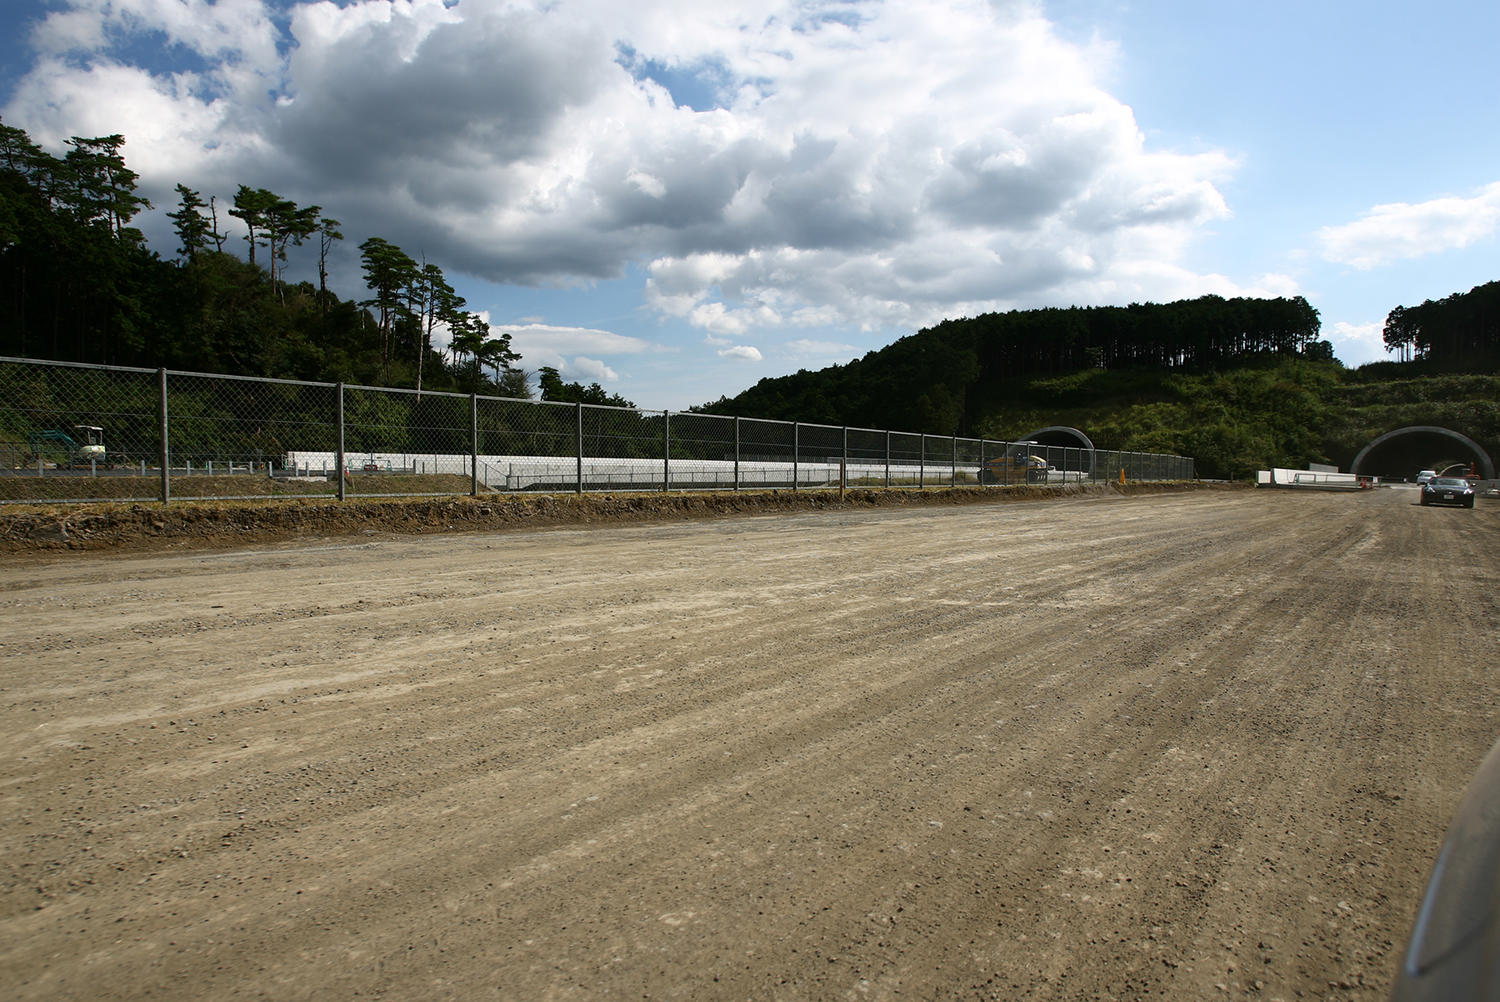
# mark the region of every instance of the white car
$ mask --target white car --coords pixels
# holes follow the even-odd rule
[[[1436,471],[1430,469],[1419,471],[1416,481],[1418,485],[1424,485],[1433,478],[1437,476]]]

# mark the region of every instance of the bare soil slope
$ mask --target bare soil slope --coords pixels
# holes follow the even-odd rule
[[[1027,503],[1085,496],[1131,496],[1169,492],[1249,489],[1241,484],[1180,482],[1133,482],[1122,486],[1106,482],[1047,486],[951,487],[920,489],[783,490],[500,495],[419,497],[351,497],[343,502],[331,499],[229,500],[205,499],[173,502],[10,505],[0,507],[0,553],[69,550],[151,550],[219,548],[300,539],[389,533],[415,534],[713,518],[761,513],[976,504]]]
[[[849,510],[600,527],[333,540],[160,555],[9,555],[0,576],[0,982],[14,999],[608,999],[1139,999],[1383,997],[1438,843],[1469,774],[1497,735],[1500,504],[1469,511],[1419,508],[1409,490],[1351,495],[1226,492],[1078,498],[1045,504]]]

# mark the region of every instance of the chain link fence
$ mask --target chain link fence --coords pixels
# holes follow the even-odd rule
[[[510,399],[450,393],[0,358],[0,503],[293,497],[418,496],[522,492],[889,488],[1066,483],[1113,480],[1194,480],[1192,458],[690,413]]]

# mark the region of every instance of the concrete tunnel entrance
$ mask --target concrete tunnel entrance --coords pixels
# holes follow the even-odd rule
[[[1478,443],[1460,433],[1436,426],[1410,426],[1383,434],[1364,447],[1356,456],[1351,465],[1350,473],[1377,476],[1388,479],[1413,479],[1419,470],[1432,469],[1441,472],[1444,467],[1456,463],[1474,463],[1483,479],[1492,481],[1496,478],[1494,461]]]
[[[1092,479],[1096,472],[1096,454],[1094,445],[1085,433],[1078,429],[1065,426],[1049,426],[1029,433],[1023,439],[1045,446],[1061,447],[1069,451],[1054,458],[1053,465],[1063,469],[1079,470]]]

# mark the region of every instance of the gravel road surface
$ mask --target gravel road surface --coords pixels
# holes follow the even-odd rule
[[[592,528],[346,540],[167,555],[14,555],[0,559],[0,977],[13,999],[1383,999],[1433,857],[1468,776],[1500,732],[1500,507],[1422,509],[1409,489],[1354,494],[1215,492],[964,507],[814,513]]]

